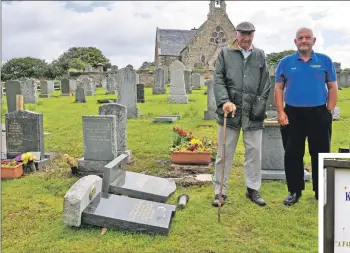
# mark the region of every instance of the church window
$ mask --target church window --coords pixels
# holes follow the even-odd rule
[[[210,42],[218,44],[226,43],[227,41],[227,37],[226,39],[225,32],[223,30],[221,26],[216,26],[214,30],[211,35],[212,35],[210,39],[209,40]]]

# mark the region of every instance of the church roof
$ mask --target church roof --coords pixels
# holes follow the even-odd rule
[[[161,55],[162,55],[180,56],[180,52],[185,48],[194,36],[196,34],[197,30],[188,30],[166,29],[159,29],[160,56]]]

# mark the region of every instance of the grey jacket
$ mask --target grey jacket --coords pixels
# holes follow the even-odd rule
[[[263,120],[259,121],[252,121],[249,116],[255,99],[262,99],[266,101],[270,91],[271,85],[264,52],[260,49],[254,47],[251,53],[245,61],[242,53],[239,49],[237,39],[230,47],[224,48],[221,51],[216,61],[213,79],[215,97],[217,109],[216,111],[218,124],[223,125],[224,114],[222,108],[224,103],[230,101],[235,105],[237,109],[234,118],[228,117],[227,120],[227,126],[235,129],[252,130],[261,129],[265,126]]]

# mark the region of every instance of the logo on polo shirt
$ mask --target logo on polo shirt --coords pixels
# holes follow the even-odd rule
[[[320,65],[311,65],[312,68],[320,68],[322,66]]]

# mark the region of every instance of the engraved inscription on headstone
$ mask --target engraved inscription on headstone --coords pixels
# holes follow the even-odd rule
[[[116,155],[116,121],[115,116],[108,115],[106,116],[83,116],[83,123],[84,145],[84,159],[87,160],[105,161],[114,159]]]
[[[137,203],[135,203],[135,204],[129,215],[132,221],[139,220],[146,222],[150,220],[154,219],[154,212],[153,203],[148,201],[141,201]]]
[[[8,158],[16,157],[15,156],[24,152],[35,151],[40,153],[41,158],[44,158],[44,146],[43,123],[43,114],[26,111],[17,111],[10,113],[6,114],[5,118],[6,128],[6,141]]]

